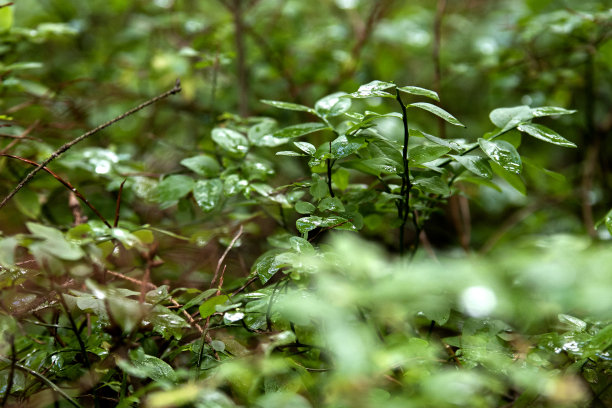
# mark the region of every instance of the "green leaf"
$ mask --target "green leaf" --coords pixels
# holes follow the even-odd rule
[[[513,188],[523,195],[526,195],[526,187],[523,181],[520,176],[514,173],[508,171],[493,161],[490,162],[493,172],[500,177],[510,184]]]
[[[401,91],[412,95],[423,96],[433,99],[437,101],[440,101],[438,94],[434,91],[419,87],[413,86],[404,86],[397,89]]]
[[[207,155],[199,155],[195,156],[181,160],[180,164],[186,167],[191,170],[195,173],[207,177],[214,177],[218,175],[221,170],[220,165],[214,157]]]
[[[352,160],[340,163],[341,166],[354,169],[362,172],[368,174],[379,176],[383,173],[388,174],[398,174],[402,167],[402,166],[392,159],[385,157],[375,157],[377,158],[362,160],[363,159],[356,160]]]
[[[332,155],[337,159],[346,157],[354,153],[362,147],[362,143],[354,142],[348,142],[348,141],[345,135],[340,136],[332,142],[331,151]]]
[[[302,217],[296,221],[296,226],[299,232],[304,234],[317,228],[331,228],[351,230],[356,230],[353,224],[349,222],[346,218],[336,216],[332,216],[324,218],[318,216]]]
[[[264,284],[277,272],[284,263],[276,260],[277,256],[285,252],[281,249],[274,249],[266,252],[256,259],[251,269],[251,272],[259,277],[261,283]]]
[[[332,211],[341,212],[345,211],[345,209],[340,199],[336,197],[327,197],[322,199],[317,208],[321,211]]]
[[[519,130],[541,140],[557,145],[567,147],[578,147],[573,143],[559,135],[558,133],[547,127],[542,125],[529,123],[523,123],[517,126]]]
[[[450,148],[440,145],[419,145],[410,149],[408,154],[409,160],[410,165],[418,165],[424,163],[429,162],[438,158],[449,152]]]
[[[293,151],[280,151],[275,153],[278,156],[286,156],[299,157],[303,157],[307,156],[307,155]]]
[[[426,178],[415,177],[412,182],[413,186],[426,193],[436,194],[446,196],[450,194],[450,189],[447,183],[441,178],[437,176],[431,177],[424,177]]]
[[[237,174],[229,174],[223,181],[223,189],[224,193],[228,196],[233,196],[245,190],[249,183],[248,181],[243,179]]]
[[[491,167],[485,159],[479,156],[473,155],[466,155],[462,156],[458,155],[449,155],[467,169],[473,173],[477,175],[486,179],[491,179],[493,175]]]
[[[311,113],[316,114],[315,110],[309,107],[302,105],[288,102],[269,100],[261,100],[262,103],[281,109],[295,111],[302,111]]]
[[[351,105],[351,99],[341,97],[347,94],[343,92],[338,92],[329,95],[319,100],[315,104],[315,110],[318,115],[325,118],[338,116],[346,112],[350,109]]]
[[[216,306],[223,304],[230,300],[227,295],[218,295],[220,296],[215,296],[208,299],[203,303],[199,306],[200,316],[204,319],[212,315],[216,312]]]
[[[219,179],[213,179],[209,180],[199,180],[195,185],[193,189],[193,195],[199,207],[205,212],[209,212],[215,209],[219,204],[221,200],[223,191],[223,182]]]
[[[159,381],[176,382],[178,378],[173,368],[167,363],[156,357],[145,354],[141,349],[136,352],[130,353],[130,360],[129,364],[126,360],[119,360],[118,365],[122,370],[131,375],[142,378],[149,378],[155,381]]]
[[[303,201],[299,201],[295,203],[295,211],[299,213],[300,214],[309,214],[313,213],[316,209],[316,207],[312,204],[308,202]]]
[[[466,127],[449,113],[443,109],[435,105],[429,103],[421,102],[414,103],[407,105],[410,107],[414,107],[422,109],[427,111],[443,119],[449,123],[456,126]]]
[[[331,129],[324,124],[313,122],[308,122],[300,124],[287,127],[279,130],[273,133],[272,136],[276,138],[292,138],[299,137],[318,131],[326,129]]]
[[[410,136],[423,137],[432,142],[438,145],[444,146],[448,148],[457,152],[462,152],[460,151],[466,150],[461,145],[454,141],[449,139],[443,139],[420,131],[415,129],[410,129],[409,132]]]
[[[314,248],[310,242],[303,238],[294,236],[289,239],[289,241],[292,249],[298,253],[312,254],[315,252]]]
[[[326,196],[327,196],[328,192],[328,186],[326,180],[316,173],[312,175],[313,180],[310,189],[310,193],[316,200],[321,199]]]
[[[367,84],[361,85],[356,92],[344,96],[347,97],[356,98],[385,97],[392,98],[395,96],[392,94],[384,91],[384,90],[395,86],[395,84],[387,82],[383,82],[378,80],[376,80]]]
[[[251,143],[256,146],[269,147],[274,147],[279,146],[288,142],[286,138],[278,138],[271,135],[277,130],[277,125],[276,121],[270,119],[266,119],[252,126],[248,131],[247,136]]]
[[[532,108],[531,111],[532,115],[535,117],[551,116],[564,115],[576,113],[576,110],[568,110],[563,108],[557,107],[547,106],[549,107],[542,107]]]
[[[165,208],[169,207],[176,203],[180,199],[186,196],[194,188],[194,181],[191,177],[184,175],[170,175],[162,180],[156,187],[153,194],[154,201],[160,203],[160,207]]]
[[[612,210],[610,210],[606,215],[604,219],[606,227],[611,235],[612,233]]]
[[[66,240],[62,232],[56,229],[32,222],[28,222],[25,224],[34,237],[44,240],[37,245],[32,243],[30,246],[31,249],[34,245],[48,254],[61,259],[73,261],[83,257],[84,253],[80,247]]]
[[[238,132],[231,129],[223,128],[215,128],[212,132],[212,140],[216,143],[223,149],[239,156],[244,156],[247,152],[249,148],[249,141],[245,136]]]
[[[508,171],[516,174],[520,174],[521,168],[521,161],[520,156],[515,148],[509,142],[494,140],[488,141],[479,137],[478,142],[485,155]]]
[[[316,147],[310,143],[306,142],[294,142],[294,145],[307,154],[311,156],[313,156],[314,155],[316,151]]]
[[[0,33],[4,33],[10,30],[13,24],[13,7],[8,5],[3,6],[5,7],[0,8]]]
[[[27,217],[32,219],[36,219],[40,215],[41,211],[41,205],[38,196],[35,192],[31,190],[26,188],[21,190],[15,197],[15,203],[20,212]]]
[[[499,186],[492,182],[487,179],[476,177],[468,176],[463,174],[455,179],[454,183],[463,182],[471,183],[473,184],[480,185],[491,188],[499,192],[502,192],[502,190]]]
[[[503,131],[509,130],[523,122],[529,121],[534,117],[531,108],[526,105],[507,108],[499,108],[492,111],[489,116],[492,123],[494,124]]]

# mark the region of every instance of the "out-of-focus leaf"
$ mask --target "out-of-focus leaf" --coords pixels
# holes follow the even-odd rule
[[[450,151],[449,147],[438,145],[419,145],[409,149],[408,153],[409,163],[411,165],[417,165],[432,161],[442,156]]]
[[[212,132],[212,140],[216,143],[223,149],[238,156],[244,156],[247,152],[249,148],[249,141],[245,136],[238,132],[231,129],[223,128],[215,128]]]
[[[256,146],[271,147],[275,147],[289,142],[286,138],[278,138],[271,135],[277,130],[277,125],[276,121],[269,119],[260,122],[252,126],[248,131],[248,137],[251,143]]]
[[[302,111],[311,113],[316,114],[315,110],[309,107],[302,105],[288,102],[269,100],[261,100],[261,102],[274,107],[281,109],[289,110],[294,111]]]
[[[216,306],[224,303],[228,301],[229,297],[226,295],[219,295],[208,299],[203,303],[199,306],[200,316],[204,319],[210,316],[216,312]]]
[[[307,142],[294,142],[294,145],[304,152],[305,153],[311,156],[315,154],[316,150],[315,146]]]
[[[396,84],[375,80],[367,84],[361,85],[356,92],[344,96],[346,97],[357,98],[382,97],[393,98],[394,95],[383,90],[390,88],[395,87]]]
[[[310,214],[316,210],[316,207],[312,204],[308,202],[302,201],[297,201],[295,205],[295,210],[300,214]]]
[[[198,205],[203,211],[208,212],[213,211],[219,204],[221,200],[223,191],[223,182],[219,179],[212,179],[208,180],[200,180],[196,182],[192,192]]]
[[[523,181],[519,175],[508,171],[493,161],[490,161],[491,167],[494,173],[503,179],[511,185],[515,189],[523,195],[526,195],[526,187]]]
[[[433,177],[415,177],[412,182],[413,186],[424,192],[424,193],[437,194],[444,196],[450,195],[450,189],[447,183],[439,177],[435,176]]]
[[[492,178],[493,174],[489,164],[485,159],[479,156],[473,155],[466,155],[462,156],[458,155],[449,155],[467,169],[478,176],[488,179]]]
[[[157,186],[153,194],[154,200],[159,203],[162,208],[166,208],[177,203],[177,201],[190,193],[194,186],[194,181],[192,178],[185,175],[170,175],[162,180]]]
[[[338,92],[329,95],[319,100],[315,104],[315,110],[318,115],[325,118],[338,116],[346,112],[350,109],[351,105],[351,100],[348,98],[340,98],[347,94],[343,92]]]
[[[32,219],[36,219],[40,215],[41,209],[41,205],[38,196],[35,192],[31,190],[26,188],[21,190],[14,198],[16,205],[20,212],[27,217]]]
[[[34,245],[41,250],[55,257],[66,260],[77,260],[83,257],[84,253],[80,247],[66,240],[62,232],[56,229],[32,222],[27,222],[26,224],[31,233],[37,238],[42,239],[43,241],[35,244],[31,244],[30,247]]]
[[[511,173],[520,174],[522,165],[519,153],[517,152],[516,148],[506,141],[496,140],[488,141],[479,137],[478,141],[481,148],[488,157],[495,162]]]
[[[528,106],[524,105],[520,106],[507,108],[499,108],[492,111],[489,116],[492,123],[494,124],[503,131],[510,129],[517,126],[521,123],[531,120],[533,117],[532,109]]]
[[[272,136],[276,138],[294,138],[303,136],[320,130],[329,129],[325,124],[314,122],[307,122],[309,123],[304,123],[287,127],[279,130],[273,133]]]
[[[195,156],[181,160],[180,164],[188,168],[197,174],[207,177],[217,177],[221,169],[220,165],[214,157],[207,155],[199,155]]]

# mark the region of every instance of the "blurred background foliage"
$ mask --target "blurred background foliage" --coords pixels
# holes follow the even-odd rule
[[[605,141],[612,129],[612,10],[606,1],[584,0],[367,0],[106,0],[19,0],[0,8],[0,152],[40,161],[65,142],[182,81],[182,92],[117,124],[67,153],[49,167],[75,185],[109,221],[114,218],[121,182],[127,179],[121,198],[121,228],[112,232],[126,250],[91,243],[108,232],[86,207],[90,223],[68,229],[75,220],[67,188],[42,173],[0,211],[0,265],[14,265],[25,248],[56,277],[64,273],[82,283],[110,254],[114,270],[139,279],[154,254],[166,262],[149,277],[157,285],[168,284],[176,300],[214,318],[213,341],[181,334],[187,325],[153,289],[146,300],[157,306],[153,330],[132,330],[139,324],[138,293],[121,287],[120,280],[100,288],[91,280],[66,296],[65,308],[89,323],[88,351],[102,362],[116,350],[110,344],[127,338],[119,372],[101,364],[100,395],[127,405],[220,407],[397,406],[611,406],[609,351],[612,337],[607,266],[612,182],[611,149]],[[375,79],[436,90],[444,108],[468,126],[450,128],[428,115],[411,116],[411,126],[444,137],[473,142],[492,129],[487,114],[495,108],[516,105],[555,106],[576,110],[578,114],[542,119],[579,148],[561,149],[510,133],[507,139],[521,145],[526,195],[502,182],[501,191],[465,183],[426,227],[430,250],[419,252],[413,265],[396,258],[396,232],[383,222],[367,222],[363,236],[386,249],[345,236],[315,249],[282,235],[283,206],[260,200],[261,183],[277,188],[311,176],[306,162],[275,156],[282,146],[256,146],[246,159],[222,152],[210,136],[214,128],[231,127],[245,131],[269,117],[283,127],[309,118],[304,112],[280,111],[260,102],[263,98],[310,105],[336,91],[350,92]],[[50,284],[33,270],[2,269],[3,310],[0,333],[13,336],[17,329],[31,334],[15,341],[22,365],[41,372],[51,359],[56,366],[46,374],[60,384],[74,384],[84,373],[77,338],[69,329],[69,315],[42,316],[59,327],[51,338],[46,328],[24,321],[17,304],[34,301],[19,285],[27,278],[44,288]],[[258,256],[271,248],[292,253],[281,277],[258,275],[261,285],[232,299],[213,297],[206,290],[228,245],[226,286],[240,288]],[[250,187],[237,180],[232,188],[246,193],[247,201],[226,194],[224,207],[195,201],[193,173],[205,179],[239,166]],[[14,371],[12,392],[41,407],[55,397],[22,371]],[[24,163],[2,156],[0,190],[4,196],[29,169]],[[363,110],[390,111],[386,101],[377,98],[352,102]],[[401,140],[401,122],[393,119],[377,123],[391,139]],[[0,371],[0,395],[7,393],[9,362]],[[120,332],[102,330],[110,313]],[[317,146],[327,140],[315,133],[308,139]],[[90,294],[103,293],[111,300],[105,305]],[[246,232],[231,245],[238,224]],[[3,358],[12,353],[7,341],[0,349]],[[58,227],[55,233],[26,220]],[[90,392],[80,403],[92,407]],[[184,161],[204,153],[202,161]],[[286,197],[292,205],[301,197]]]
[[[435,89],[440,94],[443,106],[467,125],[466,129],[438,129],[442,136],[474,140],[488,130],[486,114],[495,107],[523,105],[550,105],[579,110],[580,114],[556,120],[559,132],[582,147],[575,151],[561,151],[526,140],[524,155],[538,165],[561,172],[565,180],[527,171],[525,175],[530,193],[526,199],[510,190],[499,192],[486,188],[465,191],[472,199],[471,229],[467,232],[466,210],[451,201],[448,220],[438,219],[440,227],[430,233],[440,246],[454,246],[461,235],[474,248],[489,247],[499,224],[506,222],[503,240],[534,231],[586,231],[596,237],[594,223],[606,212],[609,201],[609,147],[602,141],[611,128],[611,73],[610,12],[601,1],[562,2],[558,1],[467,1],[463,2],[323,0],[305,3],[300,1],[216,1],[194,2],[177,0],[96,2],[20,0],[18,7],[8,7],[14,14],[14,25],[3,39],[2,109],[19,124],[10,134],[18,134],[32,125],[39,140],[20,143],[14,153],[24,156],[38,152],[40,157],[62,141],[127,109],[150,95],[170,87],[178,76],[184,89],[180,97],[140,114],[100,135],[91,144],[105,150],[90,150],[89,163],[115,159],[118,168],[102,174],[107,181],[106,189],[117,191],[120,174],[138,173],[163,174],[184,171],[179,161],[192,151],[215,151],[210,136],[211,129],[228,119],[224,111],[247,116],[273,116],[283,124],[295,120],[297,114],[277,112],[260,103],[260,99],[284,100],[310,105],[323,96],[336,91],[351,91],[374,78]],[[282,160],[278,185],[296,178],[306,169]],[[94,164],[79,175],[95,195],[102,187]],[[436,129],[435,120],[415,115],[410,126]],[[96,196],[102,209],[112,213],[113,203]],[[386,132],[400,134],[399,123],[389,120]],[[369,100],[365,108],[375,110],[381,101]],[[146,215],[140,214],[132,220],[146,222]],[[135,178],[127,184],[140,184]],[[5,189],[12,179],[5,178]]]

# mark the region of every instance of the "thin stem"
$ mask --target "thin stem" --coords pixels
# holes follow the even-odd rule
[[[1,403],[1,407],[5,407],[9,397],[13,383],[16,364],[17,358],[17,354],[15,348],[14,341],[14,337],[11,335],[9,339],[11,347],[11,362],[10,369],[6,383],[6,390]]]
[[[107,227],[111,227],[109,223],[101,213],[70,183],[46,167],[41,168],[48,173],[70,190],[72,193],[90,208]],[[37,162],[18,156],[7,154],[0,153],[0,156],[11,158],[30,164],[37,167],[40,165]]]
[[[399,247],[400,254],[404,254],[405,228],[410,210],[410,205],[409,201],[412,184],[410,180],[408,150],[409,136],[407,112],[407,109],[401,98],[399,89],[396,88],[396,98],[401,107],[404,132],[404,142],[402,152],[404,170],[402,177],[402,183],[400,195],[402,196],[402,205],[399,205],[398,214],[402,221],[399,232],[400,234],[399,241],[400,249]]]
[[[17,363],[15,363],[15,368],[25,372],[37,378],[46,384],[70,403],[74,406],[78,408],[82,408],[82,406],[75,400],[67,394],[60,388],[50,380],[43,375],[27,367]],[[12,364],[11,360],[3,356],[0,356],[0,361]]]
[[[4,207],[12,197],[28,183],[33,179],[36,174],[54,160],[71,148],[71,147],[106,128],[119,121],[169,96],[181,92],[181,85],[178,79],[172,89],[161,94],[145,102],[107,122],[87,132],[67,143],[63,145],[42,162],[23,179],[19,183],[0,203],[0,209]]]

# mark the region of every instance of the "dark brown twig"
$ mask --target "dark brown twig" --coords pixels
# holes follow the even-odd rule
[[[92,210],[104,223],[107,227],[111,228],[111,226],[105,218],[84,196],[70,183],[46,167],[41,168],[52,176],[67,188]],[[40,165],[36,162],[22,157],[8,154],[0,154],[0,156],[12,158],[30,164],[39,168]]]
[[[12,197],[30,181],[32,180],[35,175],[52,161],[64,153],[73,146],[78,143],[93,135],[119,121],[171,95],[178,94],[181,90],[180,81],[177,79],[175,86],[170,90],[163,93],[147,101],[107,122],[87,132],[67,143],[63,145],[53,153],[26,176],[0,203],[0,209],[4,207]]]
[[[243,232],[243,227],[241,224],[240,227],[237,233],[232,240],[218,261],[217,265],[210,287],[211,288],[213,287],[218,277],[221,266],[229,252],[233,247]]]
[[[120,211],[122,195],[122,192],[127,179],[124,179],[120,186],[116,203],[115,217],[114,220],[113,226],[115,229],[118,225],[120,214],[119,216]]]

